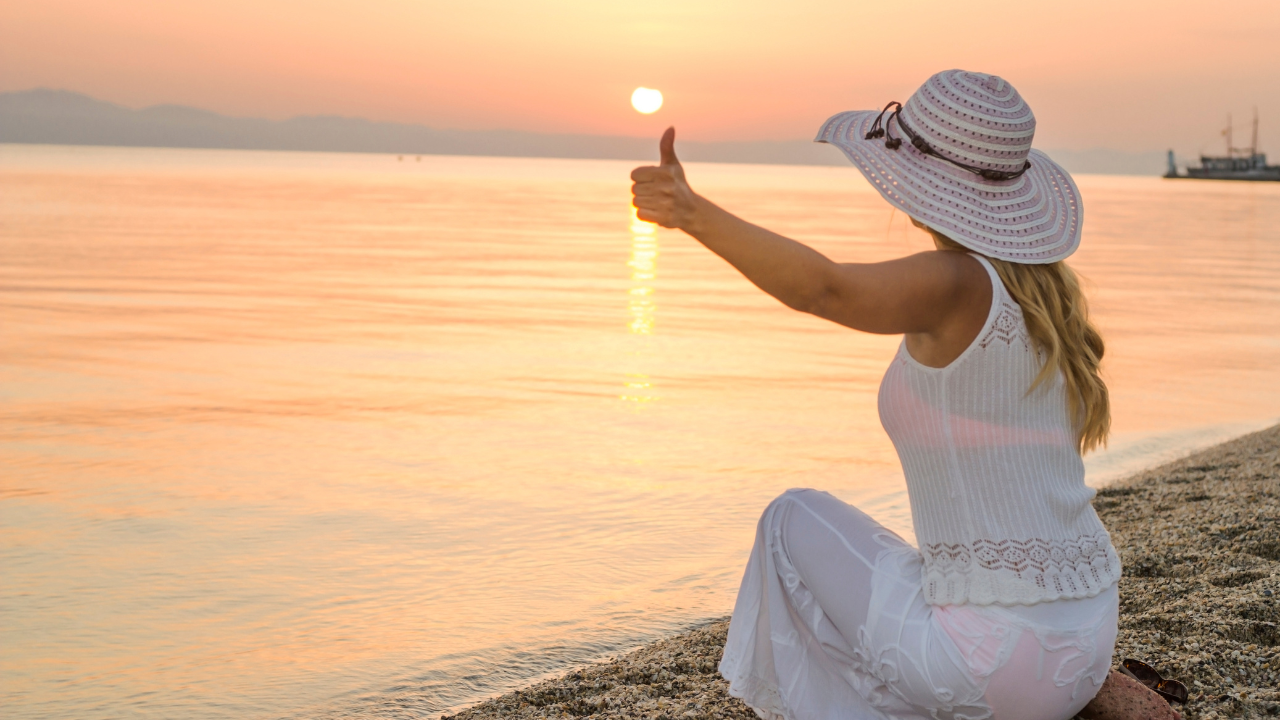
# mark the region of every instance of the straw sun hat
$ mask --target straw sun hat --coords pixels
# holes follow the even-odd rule
[[[888,202],[920,222],[980,254],[1017,263],[1042,264],[1063,260],[1079,247],[1083,209],[1078,191],[1069,174],[1042,152],[1031,149],[1035,126],[1034,115],[1016,90],[1000,77],[951,69],[931,76],[904,104],[891,103],[883,110],[841,112],[826,121],[815,140],[838,146]]]

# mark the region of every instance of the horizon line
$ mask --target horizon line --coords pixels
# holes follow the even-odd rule
[[[107,100],[73,89],[40,86],[21,90],[0,90],[0,97],[43,93],[69,95],[133,112],[162,109],[191,110],[229,120],[240,120],[279,124],[300,120],[339,120],[408,128],[416,128],[445,133],[505,133],[544,137],[612,139],[634,141],[651,141],[657,144],[657,138],[646,136],[576,132],[551,132],[502,127],[478,128],[441,127],[419,122],[376,119],[362,116],[324,113],[292,115],[281,119],[258,116],[229,114],[216,110],[173,102],[165,102],[141,106],[131,106],[111,100]],[[722,145],[816,143],[813,139],[797,137],[784,139],[768,138],[729,140],[680,139],[676,142],[702,145]],[[1119,149],[1096,145],[1085,148],[1036,148],[1043,152],[1082,153],[1098,152],[1134,156],[1157,152],[1166,153],[1169,148],[1142,150]],[[136,147],[183,147],[185,146],[138,145]],[[40,144],[36,143],[16,143],[0,140],[0,144]],[[109,147],[124,145],[103,145]]]

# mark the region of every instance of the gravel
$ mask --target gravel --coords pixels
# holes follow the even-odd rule
[[[1120,624],[1115,660],[1132,657],[1149,663],[1165,676],[1182,680],[1192,692],[1185,715],[1190,718],[1243,718],[1280,716],[1280,557],[1280,425],[1229,442],[1101,490],[1094,502],[1120,553],[1125,572],[1120,584]]]
[[[1125,574],[1120,582],[1120,622],[1115,661],[1134,657],[1187,684],[1192,695],[1182,714],[1189,719],[1280,717],[1280,452],[1280,424],[1140,474],[1100,490],[1094,502],[1121,556]],[[696,719],[757,720],[750,708],[727,695],[727,684],[717,672],[728,623],[726,618],[559,677],[491,699],[442,720],[566,718],[673,720]]]

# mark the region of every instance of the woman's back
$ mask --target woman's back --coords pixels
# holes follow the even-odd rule
[[[967,349],[944,368],[927,367],[913,359],[903,343],[885,376],[878,395],[881,420],[899,453],[908,485],[916,534],[925,563],[925,594],[930,603],[1020,604],[1092,596],[1119,579],[1120,564],[1107,534],[1089,503],[1095,493],[1086,484],[1061,372],[1029,392],[1044,362],[1028,334],[1021,310],[986,259],[975,255],[986,269],[992,283],[992,299],[986,322]]]

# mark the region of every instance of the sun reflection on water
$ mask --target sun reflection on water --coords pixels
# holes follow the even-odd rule
[[[652,285],[656,275],[656,261],[658,250],[655,226],[638,219],[633,208],[631,225],[632,239],[631,255],[627,265],[632,269],[629,307],[631,316],[630,331],[634,334],[649,335],[653,333],[655,304],[653,299],[654,289]]]
[[[631,271],[631,286],[629,290],[629,331],[640,343],[633,352],[637,365],[644,366],[650,351],[647,340],[654,334],[656,308],[653,283],[655,279],[658,246],[655,226],[639,219],[632,207],[630,229],[632,236],[631,254],[627,264]],[[639,403],[646,403],[656,399],[648,373],[636,371],[627,373],[621,400]]]

